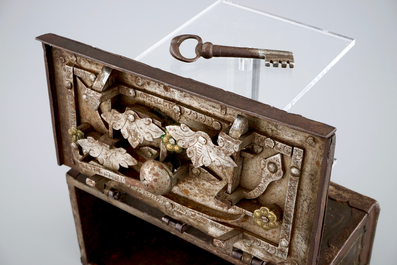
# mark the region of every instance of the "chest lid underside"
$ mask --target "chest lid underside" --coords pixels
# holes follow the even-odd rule
[[[137,197],[175,219],[185,222],[215,238],[214,245],[226,252],[231,252],[233,248],[240,249],[258,258],[278,264],[312,264],[318,254],[335,142],[335,128],[208,85],[172,74],[136,61],[103,51],[81,43],[52,34],[46,34],[36,38],[43,43],[58,164],[64,164],[89,176],[99,175],[129,186]]]

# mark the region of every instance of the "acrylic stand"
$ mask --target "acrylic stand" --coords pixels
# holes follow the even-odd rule
[[[215,3],[160,40],[134,59],[150,65],[179,75],[197,80],[248,97],[252,98],[281,109],[288,110],[331,68],[354,46],[354,39],[346,37],[263,12],[242,6],[226,1],[216,1]],[[199,35],[204,42],[210,42],[214,44],[223,45],[292,51],[295,58],[295,69],[285,69],[270,67],[265,67],[263,60],[256,61],[251,59],[217,58],[208,59],[201,58],[193,63],[180,62],[170,55],[169,49],[171,38],[181,34],[192,34]],[[188,40],[181,45],[182,56],[195,57],[194,49],[197,43],[195,40]]]

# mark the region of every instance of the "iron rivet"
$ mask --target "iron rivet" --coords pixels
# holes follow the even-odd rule
[[[269,162],[267,166],[268,170],[272,173],[273,173],[277,172],[278,168],[277,170],[277,165],[273,162]]]
[[[280,246],[283,247],[288,247],[288,241],[286,239],[282,239],[280,242]]]
[[[312,137],[308,137],[306,140],[306,141],[309,145],[314,146],[315,144],[315,139]]]
[[[213,245],[220,248],[224,248],[224,242],[221,241],[221,240],[214,238],[213,241]]]
[[[166,202],[166,204],[165,205],[167,210],[170,211],[172,210],[173,206],[170,202]]]
[[[68,80],[65,84],[65,86],[67,89],[71,89],[72,87],[72,83],[69,81]]]
[[[200,175],[201,172],[199,168],[193,168],[192,171],[193,174],[197,176]]]
[[[138,86],[142,86],[144,83],[143,79],[140,77],[136,77],[135,81]]]
[[[179,106],[175,106],[174,105],[173,110],[176,114],[180,114],[181,111]]]
[[[129,116],[128,114],[128,120],[132,122],[136,119],[134,117],[131,113]]]
[[[222,127],[220,122],[216,121],[214,121],[212,125],[215,130],[220,130]]]
[[[135,97],[136,93],[135,95],[135,90],[133,89],[129,89],[129,93],[131,97]]]
[[[87,100],[87,95],[85,94],[82,96],[83,100]]]
[[[253,148],[253,150],[255,154],[259,154],[263,151],[263,147],[259,145],[254,145]]]
[[[275,145],[274,141],[272,139],[268,138],[266,138],[265,141],[265,146],[268,148],[273,148]]]
[[[253,244],[253,239],[252,238],[248,238],[244,240],[244,244],[249,247],[250,246]]]
[[[301,173],[299,169],[295,167],[291,167],[291,175],[296,176],[294,177],[298,177]]]

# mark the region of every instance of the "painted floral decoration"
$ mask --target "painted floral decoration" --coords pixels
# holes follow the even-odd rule
[[[261,208],[254,211],[253,216],[255,224],[266,230],[270,230],[278,227],[277,218],[277,216],[271,211],[266,207],[261,207]]]
[[[75,127],[71,127],[68,131],[68,132],[71,137],[73,142],[75,143],[79,140],[84,138],[85,136],[84,137],[84,132],[83,132]]]
[[[165,134],[161,136],[163,142],[165,146],[168,151],[173,152],[181,153],[183,150],[183,148],[177,144],[177,141],[172,137],[170,133],[166,130],[166,132]]]

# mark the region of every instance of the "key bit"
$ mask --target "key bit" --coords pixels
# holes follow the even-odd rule
[[[294,68],[294,57],[292,52],[288,51],[273,50],[252,48],[240,47],[223,46],[219,45],[214,45],[210,42],[203,43],[201,37],[194,35],[187,34],[174,37],[171,41],[170,50],[171,55],[175,58],[181,61],[190,63],[195,61],[201,57],[208,59],[215,57],[229,57],[246,58],[250,58],[265,59],[265,66],[269,66],[278,67],[280,63],[282,68],[286,68],[288,64],[290,68]],[[180,52],[180,46],[186,39],[196,39],[198,43],[195,48],[196,57],[192,58],[187,58],[183,56]]]

